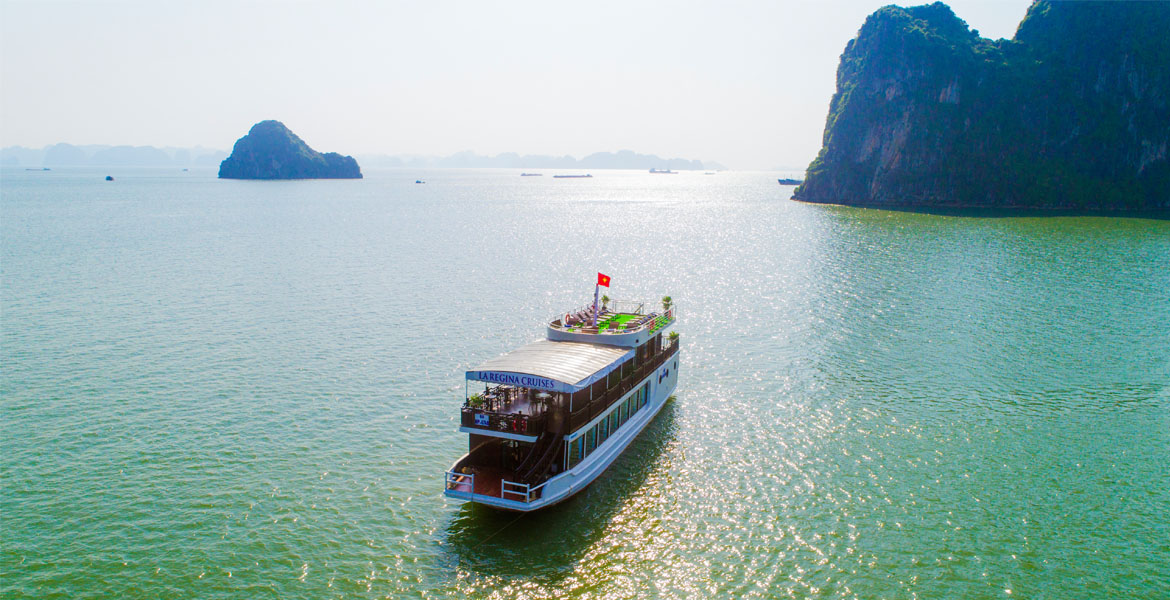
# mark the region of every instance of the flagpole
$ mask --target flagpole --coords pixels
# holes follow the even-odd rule
[[[597,327],[598,315],[598,302],[599,288],[599,284],[595,284],[595,295],[593,309],[594,307],[593,327]]]

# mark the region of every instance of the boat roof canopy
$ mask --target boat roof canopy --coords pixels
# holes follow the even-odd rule
[[[617,368],[620,364],[634,355],[635,349],[592,343],[541,340],[521,347],[486,362],[466,372],[466,379],[570,393],[578,391],[601,379]]]

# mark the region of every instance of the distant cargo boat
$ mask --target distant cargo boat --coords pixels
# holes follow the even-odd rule
[[[576,174],[572,175],[554,175],[553,178],[590,178],[593,176],[590,174]]]
[[[521,173],[521,175],[519,176],[525,177],[538,176],[542,176],[542,174],[540,173]]]
[[[780,185],[799,185],[803,183],[803,180],[800,180],[788,178],[782,178],[778,180]]]
[[[677,174],[677,172],[668,169],[662,170],[651,168],[648,173],[655,174]]]

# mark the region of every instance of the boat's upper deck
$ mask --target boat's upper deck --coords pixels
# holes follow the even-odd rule
[[[661,313],[644,311],[647,303],[616,301],[599,310],[595,318],[593,305],[563,314],[549,323],[548,330],[548,340],[575,341],[632,347],[641,345],[674,322],[676,309],[668,304]]]

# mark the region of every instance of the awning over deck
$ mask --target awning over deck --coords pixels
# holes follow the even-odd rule
[[[521,347],[484,363],[466,372],[466,379],[571,393],[580,390],[606,376],[626,360],[633,357],[635,349],[589,343],[541,340]]]

